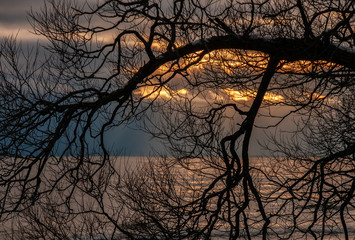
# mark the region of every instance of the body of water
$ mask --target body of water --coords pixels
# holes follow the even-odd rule
[[[186,234],[201,231],[208,233],[208,226],[212,226],[209,239],[229,239],[234,234],[238,220],[241,239],[245,238],[260,239],[262,234],[262,228],[265,223],[261,211],[260,204],[270,222],[267,229],[267,239],[345,239],[344,222],[350,239],[355,239],[355,210],[353,197],[347,198],[354,180],[354,166],[351,160],[340,160],[314,168],[314,160],[305,158],[296,160],[277,158],[251,158],[249,172],[260,201],[257,200],[250,187],[243,187],[244,178],[240,176],[240,182],[227,176],[237,177],[236,173],[225,174],[227,170],[223,161],[216,159],[199,159],[179,160],[167,158],[115,157],[91,178],[85,178],[85,171],[91,174],[93,169],[82,169],[80,181],[76,181],[67,176],[62,179],[63,183],[57,185],[54,191],[43,195],[34,206],[4,223],[2,227],[2,239],[45,239],[49,236],[54,239],[60,239],[63,235],[74,236],[68,239],[125,239],[126,235],[122,232],[126,231],[136,238],[149,236],[164,239],[183,239]],[[47,174],[44,184],[49,184],[61,171],[55,170]],[[234,217],[246,202],[248,202],[238,219]]]

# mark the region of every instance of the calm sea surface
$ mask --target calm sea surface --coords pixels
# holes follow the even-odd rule
[[[299,200],[285,203],[286,193],[285,189],[278,189],[278,184],[304,175],[309,165],[305,164],[297,164],[290,162],[286,162],[279,159],[263,158],[253,158],[251,161],[251,174],[254,180],[255,185],[263,199],[267,214],[281,214],[285,217],[272,217],[268,239],[278,239],[277,235],[285,237],[290,236],[292,230],[296,232],[289,239],[303,239],[312,235],[304,235],[303,231],[307,232],[309,226],[309,222],[313,219],[317,200],[317,196],[312,196],[304,195],[303,197],[316,198],[307,200],[302,199],[302,190],[304,194],[309,190],[309,186],[299,186]],[[121,177],[136,179],[139,175],[149,181],[149,177],[152,172],[157,176],[164,178],[168,172],[178,177],[180,187],[175,187],[175,190],[188,185],[187,191],[191,191],[196,193],[200,192],[210,185],[214,178],[224,172],[223,164],[215,160],[206,160],[195,159],[176,166],[171,158],[162,161],[157,158],[127,157],[118,157],[113,160],[113,166]],[[339,205],[334,205],[322,203],[321,207],[326,208],[332,205],[334,209],[324,209],[334,216],[326,216],[314,222],[312,229],[317,235],[323,232],[327,235],[324,239],[344,239],[343,230],[337,226],[341,226],[341,220],[339,216]],[[252,201],[249,206],[247,214],[254,221],[250,231],[253,239],[259,239],[258,230],[262,226],[262,222],[256,223],[260,216],[256,201]],[[354,205],[349,205],[346,210],[345,219],[346,220],[350,239],[355,240],[355,210]],[[341,183],[355,177],[351,170],[346,176],[329,174],[330,180],[325,179],[328,184],[343,186]],[[5,222],[0,229],[1,239],[5,239],[5,233],[17,229],[19,224],[15,222]],[[228,231],[224,231],[223,221],[221,222],[218,229],[212,235],[212,239],[229,239],[229,235]],[[222,180],[215,185],[215,191],[217,191],[225,186]],[[329,197],[331,193],[326,191],[332,188],[329,186],[324,186],[324,197]],[[114,198],[104,200],[105,204],[112,206],[116,204],[111,202]],[[102,235],[98,235],[94,238],[83,237],[80,239],[104,239]],[[335,166],[333,170],[345,169],[350,166]],[[291,215],[296,215],[300,215],[297,219],[293,221]],[[295,222],[299,226],[296,229],[291,227]],[[125,239],[120,235],[114,235],[118,239]],[[187,199],[193,195],[186,192]],[[354,204],[354,199],[350,199],[351,204]],[[117,179],[111,179],[112,182],[117,182]],[[323,212],[318,208],[319,213]],[[276,196],[277,200],[273,201]],[[235,191],[239,191],[237,187]],[[302,211],[298,210],[302,207]],[[272,219],[276,219],[274,223]],[[75,221],[71,224],[75,225]]]

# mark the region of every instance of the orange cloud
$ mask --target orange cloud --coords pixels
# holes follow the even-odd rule
[[[149,99],[155,99],[159,98],[166,99],[170,99],[177,96],[182,96],[188,94],[188,90],[185,89],[173,90],[170,88],[166,86],[160,87],[162,86],[143,86],[145,87],[138,88],[134,93],[142,98]]]
[[[256,97],[257,92],[256,90],[252,91],[251,90],[247,90],[241,91],[243,90],[235,90],[230,88],[223,89],[223,91],[227,93],[227,94],[232,100],[237,101],[248,101]],[[264,100],[272,102],[280,102],[285,99],[284,98],[283,96],[269,92],[265,94],[264,99]]]

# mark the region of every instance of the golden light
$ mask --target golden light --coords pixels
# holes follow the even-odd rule
[[[156,98],[170,99],[176,96],[186,95],[188,92],[188,90],[184,89],[174,90],[166,86],[161,87],[159,86],[144,86],[142,87],[137,89],[134,93],[139,96],[146,99],[158,99]]]
[[[189,54],[178,60],[178,64],[175,62],[169,62],[159,67],[155,72],[161,76],[171,76],[172,72],[182,69],[186,67],[186,71],[203,71],[206,69],[223,72],[229,75],[240,74],[241,69],[254,69],[255,71],[262,72],[266,69],[270,57],[266,54],[254,51],[240,51],[236,52],[231,50],[214,50],[202,57],[199,55],[203,52],[201,51]],[[289,62],[281,62],[278,72],[287,74],[297,72],[306,74],[315,71],[332,68],[336,65],[323,61],[313,61],[299,60],[301,61]],[[188,94],[188,90],[184,89],[174,90],[164,86],[163,87],[157,84],[156,86],[145,86],[136,90],[136,92],[141,97],[148,99],[154,99],[158,98],[169,99]],[[221,91],[226,93],[229,98],[234,101],[249,101],[255,98],[257,94],[257,90],[235,90],[231,88],[221,89]],[[286,99],[284,96],[270,92],[267,92],[264,97],[263,100],[271,102],[281,102]],[[308,96],[309,97],[321,99],[326,97],[318,94],[314,93]],[[163,45],[153,45],[158,50],[165,47]],[[224,96],[222,100],[226,100]]]
[[[257,91],[246,90],[244,91],[236,90],[229,88],[225,89],[222,90],[233,100],[236,101],[248,101],[256,97]],[[283,98],[285,97],[269,92],[267,93],[266,93],[263,99],[267,101],[274,102],[279,102],[285,99]]]
[[[281,67],[278,71],[282,73],[289,73],[287,72],[295,73],[293,72],[304,73],[309,73],[317,71],[321,71],[330,69],[336,67],[336,64],[329,62],[320,60],[316,61],[298,60],[299,61],[291,62],[286,62],[288,61],[281,62]]]
[[[324,99],[326,96],[320,94],[313,92],[315,93],[307,93],[303,94],[308,98],[315,99]]]
[[[244,93],[240,91],[231,89],[232,88],[226,88],[228,89],[223,89],[223,91],[225,91],[230,98],[235,101],[248,101],[250,98]]]
[[[186,89],[181,89],[176,92],[179,94],[186,95],[188,92]]]
[[[136,96],[150,100],[159,99],[168,99],[177,98],[185,96],[189,93],[188,90],[183,88],[178,90],[174,90],[166,86],[162,87],[156,86],[144,86],[139,88],[134,92]],[[231,88],[227,88],[222,90],[229,96],[229,98],[234,101],[248,101],[253,99],[256,97],[257,91],[247,90],[235,90]],[[272,102],[281,102],[285,97],[270,92],[265,94],[264,100]]]
[[[275,94],[270,92],[266,93],[263,99],[267,101],[274,102],[280,102],[285,99],[284,98],[284,97],[280,95]]]

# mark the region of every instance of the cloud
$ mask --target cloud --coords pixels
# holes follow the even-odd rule
[[[30,32],[31,28],[30,24],[28,22],[27,18],[28,14],[31,10],[35,11],[39,10],[42,5],[43,7],[43,0],[11,0],[7,1],[3,0],[0,3],[0,37],[7,37],[13,35],[17,35],[17,38],[21,40],[31,40],[38,39],[38,37]]]

